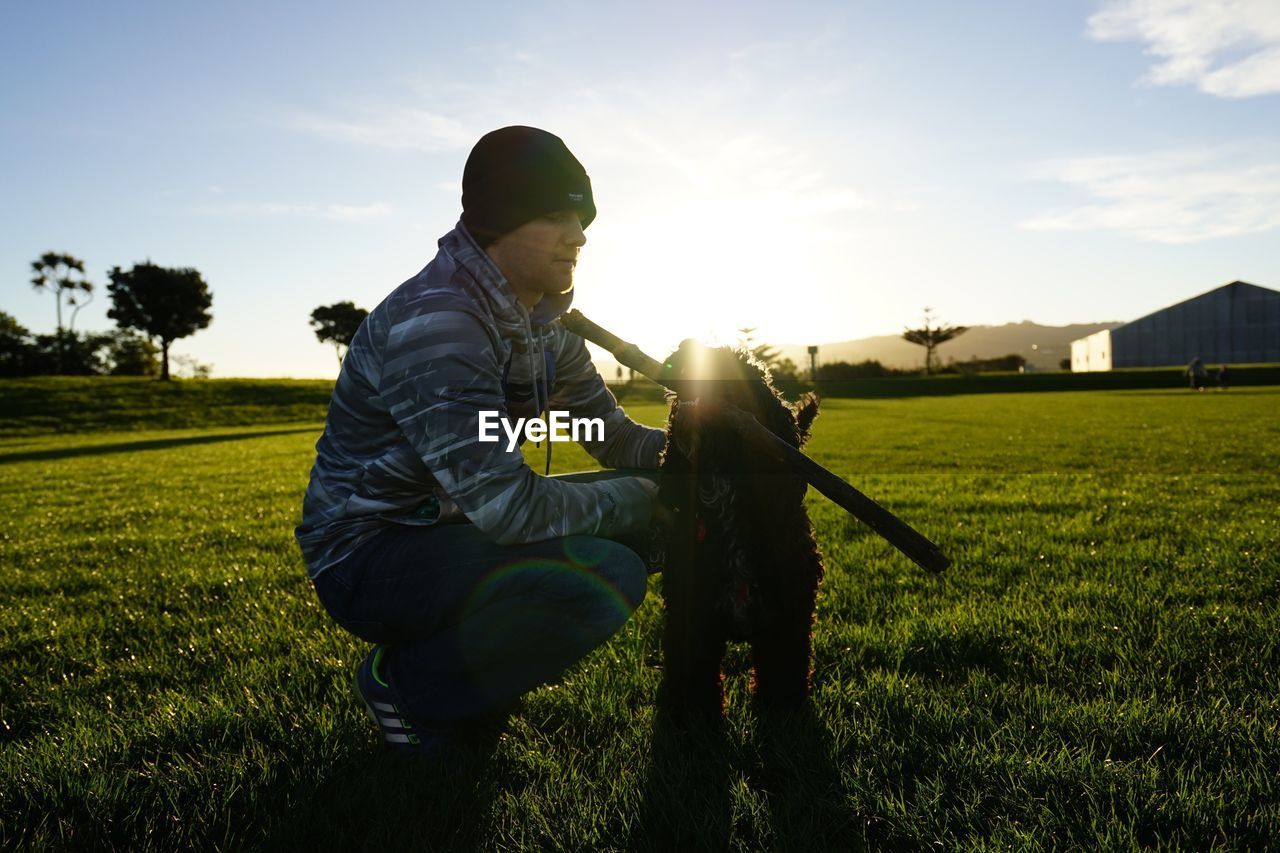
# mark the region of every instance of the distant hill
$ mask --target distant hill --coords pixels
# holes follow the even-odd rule
[[[1061,360],[1070,357],[1070,342],[1079,338],[1121,325],[1117,322],[1047,326],[1028,321],[997,326],[974,326],[960,336],[938,348],[937,353],[942,363],[952,360],[962,361],[974,358],[993,358],[1013,353],[1022,355],[1030,365],[1040,369],[1057,369]],[[847,341],[819,344],[818,363],[838,361],[855,362],[877,360],[888,367],[911,368],[924,366],[924,349],[901,339],[900,335],[886,335]],[[808,365],[807,345],[777,345],[784,355],[803,367]]]
[[[974,326],[957,338],[941,346],[937,351],[942,363],[952,360],[963,361],[973,358],[994,358],[1013,353],[1020,354],[1036,369],[1058,369],[1061,359],[1070,357],[1070,342],[1102,330],[1114,328],[1123,324],[1118,322],[1049,326],[1026,321],[995,326]],[[857,362],[871,359],[893,368],[918,368],[924,365],[924,349],[901,339],[900,333],[839,342],[819,343],[819,363],[838,361]],[[779,344],[767,340],[803,369],[808,367],[807,344]],[[617,363],[611,359],[603,358],[594,362],[607,381],[614,380]]]

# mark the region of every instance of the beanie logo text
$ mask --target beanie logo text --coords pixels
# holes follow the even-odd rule
[[[574,203],[582,203],[584,195],[581,193],[577,193],[570,192],[568,195],[569,200]]]

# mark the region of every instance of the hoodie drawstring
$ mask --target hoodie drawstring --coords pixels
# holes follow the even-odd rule
[[[549,407],[549,389],[545,372],[537,368],[537,362],[543,361],[542,344],[541,334],[537,342],[538,356],[536,360],[533,354],[535,349],[530,319],[527,310],[521,310],[525,321],[526,341],[526,352],[530,370],[530,377],[533,394],[533,399],[538,419],[543,417],[545,407]],[[546,453],[546,464],[545,475],[550,476],[552,450],[550,437],[548,434]]]
[[[543,397],[547,410],[547,417],[550,417],[549,386],[545,368],[542,372],[543,392]],[[550,472],[552,452],[552,442],[549,433],[547,443],[545,476],[550,476]],[[540,357],[542,352],[540,348]],[[541,348],[541,341],[539,345]]]

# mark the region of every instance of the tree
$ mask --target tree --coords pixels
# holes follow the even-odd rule
[[[770,365],[770,371],[771,377],[774,381],[791,382],[797,382],[801,380],[801,372],[799,367],[791,358],[779,358]]]
[[[344,301],[331,305],[318,307],[311,313],[310,324],[315,332],[317,339],[322,343],[333,343],[340,366],[344,357],[344,349],[349,347],[358,329],[368,314],[366,310],[355,306],[352,301]]]
[[[952,326],[934,325],[935,319],[930,308],[926,307],[924,311],[924,324],[922,328],[916,329],[906,329],[902,336],[905,341],[926,347],[926,374],[932,374],[935,363],[935,351],[938,346],[951,340],[967,331],[969,327],[959,326]]]
[[[31,283],[36,290],[54,292],[57,324],[56,343],[56,372],[62,372],[63,346],[62,342],[64,333],[62,317],[63,304],[74,308],[67,329],[73,332],[75,318],[79,311],[93,299],[93,284],[85,277],[84,262],[67,253],[58,253],[50,251],[31,263],[33,275]]]
[[[111,375],[130,376],[156,376],[160,371],[159,350],[151,340],[124,330],[117,330],[104,336],[106,344],[105,361],[106,372]]]
[[[737,329],[739,333],[739,345],[750,352],[756,359],[768,367],[779,357],[779,349],[764,343],[754,344],[754,333],[757,327],[745,327]]]
[[[989,358],[980,358],[974,357],[964,361],[949,360],[945,368],[941,368],[939,372],[946,373],[967,375],[992,372],[1019,372],[1023,370],[1027,362],[1025,357],[1016,353],[1011,353],[1004,356]]]
[[[173,362],[177,367],[177,375],[187,378],[207,379],[211,374],[214,365],[200,362],[190,355],[174,355]]]
[[[156,375],[159,370],[158,350],[149,340],[123,330],[106,333],[78,333],[65,331],[60,335],[32,335],[9,314],[0,310],[0,376],[67,375]]]
[[[906,372],[887,367],[877,360],[868,359],[861,362],[851,363],[842,361],[828,362],[818,366],[817,379],[824,381],[843,381],[868,378],[878,378],[896,375]]]
[[[165,268],[144,261],[126,272],[117,266],[110,271],[108,289],[114,306],[107,314],[123,329],[135,329],[160,342],[161,356],[160,381],[170,381],[169,348],[172,342],[207,327],[213,318],[210,312],[212,298],[207,285],[197,270],[190,268]]]
[[[33,335],[10,315],[0,310],[0,376],[23,376],[65,374],[76,375],[89,375],[102,372],[102,360],[100,352],[106,344],[107,336],[63,331],[59,334],[45,335]]]
[[[754,358],[768,368],[770,375],[774,380],[793,381],[798,380],[800,371],[792,359],[781,357],[781,350],[765,343],[755,344],[754,339],[755,326],[736,329],[739,333],[739,346],[751,353]]]
[[[110,343],[110,335],[65,332],[61,335],[35,335],[29,349],[24,375],[74,375],[79,376],[100,375],[106,372],[104,352]]]
[[[11,315],[0,310],[0,376],[14,376],[27,375],[31,358],[30,332]]]

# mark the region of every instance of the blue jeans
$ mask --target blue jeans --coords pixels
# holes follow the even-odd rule
[[[498,546],[469,522],[422,527],[391,525],[314,580],[318,597],[337,623],[365,641],[388,645],[382,665],[411,719],[424,728],[449,726],[508,707],[527,691],[551,681],[615,633],[644,600],[648,569],[639,555],[627,545],[609,539],[580,535],[521,545]],[[620,476],[657,476],[655,471],[629,470],[562,475],[562,480],[581,481]]]

